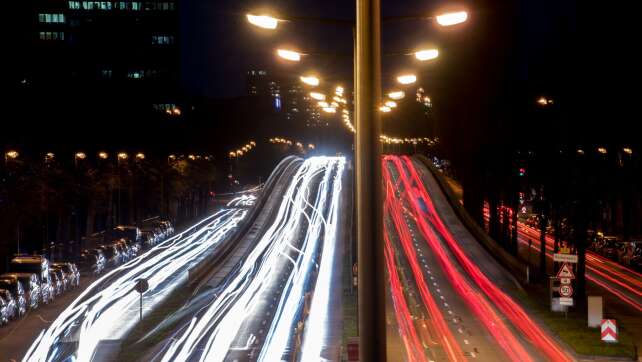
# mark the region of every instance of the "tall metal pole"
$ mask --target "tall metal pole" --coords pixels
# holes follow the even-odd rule
[[[355,86],[356,142],[355,152],[356,156],[357,206],[358,276],[358,305],[359,311],[360,361],[367,362],[386,361],[385,300],[383,227],[381,159],[381,145],[379,138],[381,131],[381,124],[377,105],[380,99],[380,70],[381,66],[380,51],[380,0],[356,0],[356,81]]]

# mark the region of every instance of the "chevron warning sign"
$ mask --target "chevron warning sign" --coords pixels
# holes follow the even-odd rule
[[[602,319],[601,326],[601,340],[605,342],[612,343],[618,343],[617,331],[617,327],[616,320],[612,319]]]

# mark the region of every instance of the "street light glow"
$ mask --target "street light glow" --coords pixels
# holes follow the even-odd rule
[[[282,58],[291,61],[299,62],[301,58],[301,53],[300,53],[296,51],[284,49],[277,49],[277,55]]]
[[[145,154],[143,153],[137,153],[135,157],[139,160],[141,160],[145,159]]]
[[[324,94],[317,92],[311,92],[310,95],[310,97],[316,100],[320,101],[324,101],[326,98],[325,94]]]
[[[385,102],[385,106],[390,107],[388,108],[393,108],[397,107],[397,103],[394,101],[390,100]]]
[[[108,158],[108,153],[103,151],[102,151],[98,153],[98,157],[103,160]]]
[[[600,154],[607,154],[607,149],[603,147],[599,147],[597,150]]]
[[[439,25],[444,26],[450,26],[459,24],[465,22],[468,18],[468,13],[465,11],[460,11],[458,12],[452,12],[446,13],[436,16],[436,20]]]
[[[417,60],[424,61],[435,59],[439,56],[439,52],[438,49],[423,49],[425,50],[420,50],[414,53],[414,54]]]
[[[335,90],[335,94],[340,95],[338,96],[342,96],[344,92],[344,88],[341,86],[337,86]]]
[[[623,152],[630,155],[633,153],[632,149],[628,147],[624,147],[626,148],[623,148]]]
[[[394,100],[399,100],[404,98],[405,97],[405,93],[402,91],[393,91],[389,93],[388,92],[388,97]]]
[[[318,77],[311,75],[307,76],[301,76],[300,79],[303,83],[313,86],[317,86],[320,84],[320,80]]]
[[[318,105],[323,108],[328,107],[329,107],[329,104],[325,101],[321,101],[317,102]]]
[[[258,15],[246,14],[247,19],[251,24],[261,28],[273,30],[277,28],[279,20],[271,16],[267,15]]]
[[[382,112],[387,113],[391,111],[391,108],[387,106],[383,105],[385,106],[382,106],[378,109]]]
[[[401,84],[405,85],[415,83],[417,78],[416,77],[414,74],[406,74],[397,77],[397,81]]]
[[[117,154],[117,158],[120,160],[126,160],[128,158],[128,154],[124,152],[121,152]]]
[[[324,107],[322,108],[324,112],[329,113],[336,113],[336,108],[332,107]]]
[[[16,159],[19,155],[20,154],[16,151],[14,150],[10,150],[5,153],[5,156],[12,159]]]
[[[75,158],[77,159],[81,159],[81,160],[86,158],[86,154],[83,152],[78,152],[75,154]]]

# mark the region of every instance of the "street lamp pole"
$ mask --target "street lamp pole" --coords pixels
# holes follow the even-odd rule
[[[380,46],[380,0],[356,0],[356,35],[355,104],[356,122],[355,169],[357,196],[358,290],[359,337],[360,341],[359,355],[360,361],[386,361],[385,304],[385,293],[383,229],[383,214],[381,174],[381,145],[379,139],[381,132],[381,124],[378,106],[381,91],[380,86],[381,51]]]

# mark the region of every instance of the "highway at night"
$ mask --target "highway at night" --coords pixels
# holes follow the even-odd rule
[[[510,295],[516,291],[516,286],[512,279],[472,237],[458,220],[446,202],[429,170],[417,161],[406,157],[386,156],[384,162],[386,241],[386,259],[390,272],[392,300],[395,312],[394,320],[408,360],[418,361],[439,360],[459,361],[474,358],[482,360],[509,360],[516,361],[547,360],[564,361],[572,359],[551,334],[529,316],[528,312]],[[410,284],[406,288],[402,287],[403,282]],[[410,299],[419,303],[409,303]]]

